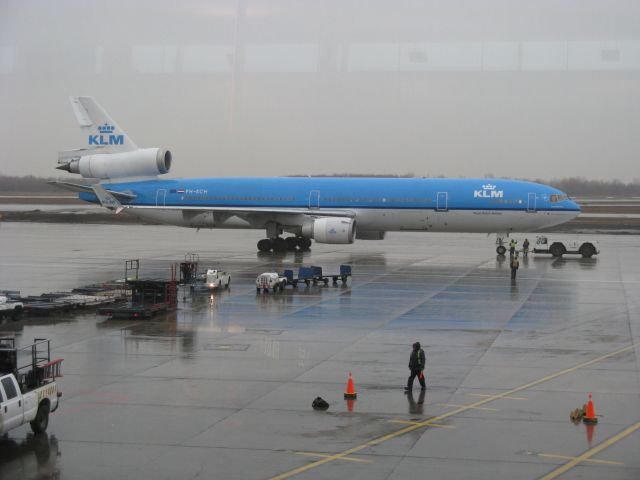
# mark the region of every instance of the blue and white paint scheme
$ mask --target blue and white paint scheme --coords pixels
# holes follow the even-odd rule
[[[302,177],[265,178],[249,177],[177,179],[158,179],[158,175],[168,173],[173,158],[167,149],[139,149],[91,97],[72,97],[71,102],[81,128],[87,129],[90,148],[63,152],[59,156],[60,169],[98,179],[100,183],[91,187],[65,182],[54,182],[59,186],[78,192],[81,199],[102,205],[112,210],[167,224],[196,228],[242,228],[267,230],[266,238],[257,243],[260,251],[308,248],[312,239],[320,243],[352,243],[355,239],[382,240],[388,231],[484,232],[505,236],[514,231],[521,232],[533,231],[567,222],[579,214],[581,208],[560,190],[542,184],[504,179],[373,178]],[[285,232],[293,234],[285,239],[280,236]]]

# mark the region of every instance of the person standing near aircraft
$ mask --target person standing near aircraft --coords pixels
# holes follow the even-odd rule
[[[410,355],[409,366],[408,364],[411,373],[408,379],[407,386],[405,388],[405,392],[411,392],[415,378],[418,377],[422,389],[423,391],[426,387],[424,372],[426,362],[424,350],[423,351],[419,342],[415,342],[413,345],[413,349]]]
[[[528,255],[529,248],[530,244],[528,238],[525,238],[525,239],[523,243],[523,257],[527,257]]]
[[[509,246],[510,246],[509,251],[510,249],[510,256],[512,257],[515,255],[516,251],[517,244],[517,240],[516,240],[512,238],[510,241]]]
[[[511,271],[511,280],[515,282],[516,278],[517,271],[519,267],[519,262],[517,252],[511,259],[510,263]]]

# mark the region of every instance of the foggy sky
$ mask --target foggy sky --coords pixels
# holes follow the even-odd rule
[[[631,180],[640,176],[640,1],[588,0],[459,0],[455,1],[376,0],[100,1],[0,0],[0,174],[56,176],[57,151],[87,146],[87,137],[80,132],[68,102],[68,95],[93,95],[140,147],[168,147],[175,155],[171,176],[282,175],[345,172],[461,176],[561,177],[577,175],[592,178]]]

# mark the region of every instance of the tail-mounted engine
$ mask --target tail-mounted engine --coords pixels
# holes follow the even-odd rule
[[[61,152],[57,169],[79,174],[86,178],[93,178],[102,180],[154,176],[168,173],[171,167],[172,157],[170,150],[155,148],[148,148],[118,153],[100,153],[100,148],[94,149],[84,149]]]

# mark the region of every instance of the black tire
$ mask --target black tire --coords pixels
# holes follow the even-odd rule
[[[595,255],[596,251],[595,247],[590,243],[586,243],[582,244],[579,251],[583,258],[590,258],[594,255]]]
[[[269,289],[268,288],[264,288],[263,290],[263,294],[264,292],[265,294],[269,293]]]
[[[294,251],[296,250],[298,245],[298,241],[296,237],[286,237],[285,240],[287,246],[287,250],[290,251]]]
[[[566,249],[562,243],[558,242],[554,242],[550,247],[549,250],[550,254],[554,257],[561,257],[566,253]]]
[[[225,286],[226,289],[228,289],[230,285],[231,281],[231,277],[229,277],[227,282]]]
[[[278,292],[279,288],[280,287],[276,286],[274,287],[273,288],[273,292],[276,293]]]
[[[499,245],[496,249],[496,253],[499,255],[504,256],[506,252],[506,247],[502,246],[504,245]]]
[[[341,278],[343,284],[346,284],[347,282],[347,276],[345,275],[344,274]]]
[[[309,286],[310,284],[310,280],[306,279],[304,281],[306,286]]]
[[[262,239],[257,243],[257,247],[260,252],[268,252],[272,249],[273,245],[271,240],[269,239]]]
[[[259,294],[260,294],[261,289],[258,287],[256,289],[256,293]]]
[[[301,251],[308,251],[311,245],[311,240],[307,238],[303,237],[297,237],[298,247]]]
[[[273,240],[272,244],[273,251],[279,253],[283,253],[287,251],[287,244],[286,240],[280,237],[278,237]]]
[[[33,421],[30,422],[31,430],[36,434],[40,434],[45,432],[48,426],[49,418],[49,414],[50,408],[48,403],[43,402],[39,405],[36,416]]]

